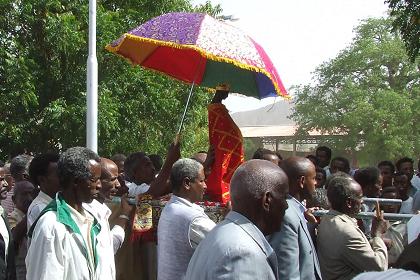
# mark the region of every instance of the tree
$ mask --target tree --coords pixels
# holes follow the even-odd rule
[[[400,31],[408,53],[412,61],[416,61],[415,60],[420,54],[420,0],[411,0],[407,1],[397,0],[386,0],[385,2],[389,4],[390,11],[390,15],[394,18],[393,22],[393,26],[395,29]]]
[[[88,28],[88,1],[40,0],[20,0],[16,1],[0,1],[0,8],[3,14],[8,15],[0,18],[0,91],[3,107],[0,113],[0,155],[4,157],[13,150],[25,147],[35,152],[64,149],[76,145],[85,145],[86,85],[86,71]],[[189,0],[156,0],[114,1],[104,0],[97,3],[97,42],[99,73],[99,103],[98,152],[105,157],[120,151],[126,153],[141,150],[152,153],[164,153],[168,144],[173,140],[181,113],[186,101],[189,86],[183,84],[139,67],[132,67],[124,60],[106,51],[104,47],[123,33],[155,16],[172,11],[201,11],[216,15],[221,12],[220,6],[212,6],[208,3],[193,8]],[[190,152],[207,148],[207,114],[206,105],[210,100],[209,94],[197,88],[187,117],[185,131],[183,138],[183,150]]]
[[[302,131],[317,129],[325,133],[343,136],[329,142],[334,148],[354,151],[359,150],[359,157],[365,162],[372,164],[381,159],[395,159],[403,155],[412,156],[418,156],[420,149],[419,141],[420,133],[418,122],[420,118],[420,78],[417,65],[410,62],[405,52],[403,43],[398,35],[391,31],[391,19],[368,19],[355,29],[356,35],[350,46],[340,52],[337,57],[319,66],[315,72],[315,84],[296,87],[295,111],[293,117],[298,123]]]

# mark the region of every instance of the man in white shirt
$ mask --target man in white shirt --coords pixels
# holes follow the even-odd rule
[[[204,169],[202,165],[193,159],[184,158],[179,160],[173,165],[171,175],[171,182],[173,194],[171,198],[164,208],[160,217],[158,228],[158,278],[163,280],[180,279],[184,277],[191,257],[199,243],[216,224],[205,214],[203,208],[193,203],[202,201],[206,187]]]
[[[28,231],[41,212],[52,200],[56,195],[56,194],[59,189],[59,182],[57,174],[57,163],[59,159],[59,155],[55,153],[43,153],[45,154],[40,154],[34,157],[29,166],[29,175],[32,181],[35,185],[39,187],[39,192],[36,198],[33,200],[28,209],[27,216],[27,228]]]
[[[94,214],[83,208],[82,203],[90,203],[99,196],[101,171],[100,158],[95,152],[83,147],[73,147],[64,152],[60,157],[57,167],[61,190],[41,213],[30,229],[28,234],[31,239],[26,260],[27,272],[27,280],[34,279],[38,280],[47,279],[79,280],[104,279],[115,279],[114,253],[112,237],[109,231],[103,227]]]
[[[125,179],[125,184],[128,188],[128,192],[129,196],[136,196],[140,194],[148,194],[155,198],[157,198],[170,193],[171,189],[168,179],[170,175],[172,166],[176,160],[180,158],[180,147],[178,142],[176,143],[172,143],[169,148],[166,159],[157,177],[156,175],[156,170],[150,158],[144,152],[138,152],[130,154],[126,159],[124,163]]]
[[[109,221],[111,214],[111,210],[105,203],[112,203],[112,199],[117,193],[120,184],[118,180],[118,167],[112,160],[105,158],[101,158],[101,186],[98,198],[93,200],[92,202],[88,204],[84,203],[83,205],[89,212],[94,213],[102,225],[110,231],[113,238],[114,255],[123,243],[125,235],[125,229],[129,222],[131,213],[134,207],[129,205],[127,200],[126,195],[121,198],[120,205],[117,210],[117,216],[116,223],[111,230],[110,228]]]
[[[410,184],[410,182],[407,175],[403,173],[399,172],[396,172],[394,176],[394,187],[398,189],[399,194],[399,198],[403,201],[400,208],[399,213],[404,214],[412,214],[413,198],[414,197],[409,196]]]

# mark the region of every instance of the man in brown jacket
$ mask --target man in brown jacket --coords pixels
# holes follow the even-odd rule
[[[343,173],[340,173],[330,178],[327,184],[328,191],[327,195],[331,205],[331,209],[321,220],[318,233],[318,253],[321,270],[322,275],[324,279],[335,279],[342,280],[351,279],[358,274],[365,271],[379,271],[387,269],[388,262],[387,249],[381,237],[388,227],[382,216],[378,219],[374,219],[371,232],[372,236],[371,243],[367,239],[364,234],[358,227],[355,217],[360,210],[363,194],[360,185],[349,176]]]

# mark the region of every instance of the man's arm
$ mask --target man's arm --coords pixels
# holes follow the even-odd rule
[[[363,236],[363,233],[359,230],[356,231],[358,232],[350,233],[347,235],[348,240],[344,249],[344,252],[342,257],[354,267],[361,271],[381,271],[387,269],[388,263],[388,258],[386,245],[380,237],[374,237],[372,240],[372,247]]]
[[[210,218],[200,217],[198,217],[193,220],[190,226],[189,231],[189,240],[191,248],[195,249],[198,245],[206,236],[216,225]]]
[[[157,177],[153,181],[150,186],[149,190],[144,194],[149,194],[154,198],[158,198],[171,192],[171,187],[169,182],[172,166],[180,157],[180,144],[178,138],[175,142],[170,145],[165,161]]]

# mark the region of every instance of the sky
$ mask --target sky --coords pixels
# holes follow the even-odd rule
[[[229,23],[244,31],[263,47],[270,57],[287,89],[294,85],[311,83],[312,73],[320,64],[334,58],[339,52],[350,44],[354,35],[353,28],[359,24],[361,20],[371,17],[379,17],[386,16],[387,6],[383,0],[242,0],[211,0],[211,4],[220,4],[224,15],[232,15],[239,20]],[[244,100],[240,97],[232,95],[224,103],[231,112],[250,110],[278,101],[273,98],[261,100]],[[194,4],[204,3],[206,0],[192,0]]]

